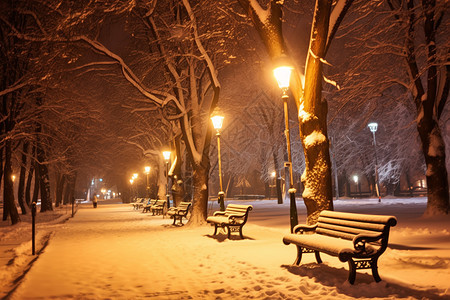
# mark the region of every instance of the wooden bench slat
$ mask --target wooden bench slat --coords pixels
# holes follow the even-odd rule
[[[385,227],[385,225],[384,224],[372,223],[367,223],[355,221],[345,220],[333,218],[325,217],[319,217],[319,221],[318,219],[319,224],[325,223],[327,224],[331,224],[340,225],[348,227],[357,228],[375,231],[382,232]]]

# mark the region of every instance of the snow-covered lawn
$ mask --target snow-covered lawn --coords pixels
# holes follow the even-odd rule
[[[246,239],[241,240],[236,232],[230,241],[224,235],[212,236],[213,228],[208,225],[197,227],[173,227],[172,220],[133,210],[130,205],[99,202],[99,208],[94,209],[88,204],[81,206],[74,218],[62,223],[56,223],[67,218],[62,214],[53,221],[41,222],[38,226],[39,246],[49,242],[22,279],[16,285],[11,282],[26,269],[32,259],[29,241],[14,246],[13,260],[0,268],[0,292],[12,299],[134,299],[138,298],[165,299],[349,299],[357,298],[384,299],[450,299],[450,218],[426,219],[421,217],[426,205],[426,198],[383,199],[381,204],[375,199],[351,199],[335,201],[335,210],[340,211],[395,215],[399,224],[391,229],[390,246],[380,259],[378,269],[383,282],[375,283],[370,274],[359,270],[353,287],[346,281],[348,274],[347,264],[342,263],[335,257],[323,255],[324,264],[316,265],[314,255],[304,256],[301,267],[291,266],[296,256],[295,246],[282,244],[282,236],[289,232],[289,204],[277,205],[275,200],[247,201],[234,201],[255,206],[243,231]],[[29,224],[22,224],[11,229],[7,226],[0,227],[0,244],[4,244]],[[305,209],[302,201],[298,201],[299,221],[305,221]],[[211,202],[211,212],[218,209],[217,203]]]

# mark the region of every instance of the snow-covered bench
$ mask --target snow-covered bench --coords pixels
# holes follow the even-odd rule
[[[215,225],[214,235],[216,235],[218,227],[225,228],[225,226],[228,230],[228,238],[230,238],[231,232],[239,232],[241,238],[243,239],[242,228],[247,221],[249,212],[253,207],[251,205],[228,204],[225,211],[218,211],[214,212],[213,216],[208,217],[206,221],[211,224]]]
[[[170,207],[168,211],[167,210],[167,215],[172,218],[173,218],[173,224],[174,226],[177,219],[180,221],[180,225],[183,225],[182,220],[183,217],[187,217],[188,212],[191,205],[191,202],[180,202],[178,206],[176,207]]]
[[[348,281],[352,284],[354,283],[357,269],[371,269],[374,278],[376,282],[381,281],[377,268],[377,263],[379,256],[387,249],[390,227],[397,225],[397,219],[393,216],[360,214],[328,211],[322,211],[319,216],[318,221],[315,225],[296,225],[293,230],[294,233],[284,236],[283,241],[285,245],[294,244],[297,246],[297,257],[294,264],[299,265],[302,257],[302,253],[314,253],[318,263],[322,263],[320,256],[321,252],[337,257],[343,262],[348,261],[349,267],[349,274]]]
[[[140,208],[143,204],[145,200],[145,198],[137,198],[136,201],[132,202],[131,203],[132,207],[133,205],[133,209],[137,210],[140,209]]]
[[[163,215],[166,207],[167,200],[158,200],[150,207],[150,211],[151,211],[153,215]]]
[[[150,212],[151,207],[155,204],[156,204],[157,200],[155,199],[149,199],[147,203],[143,205],[143,209],[142,212]]]

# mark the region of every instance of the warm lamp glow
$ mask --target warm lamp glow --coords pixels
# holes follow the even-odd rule
[[[221,129],[222,127],[223,122],[224,118],[225,117],[217,115],[212,117],[211,118],[211,119],[213,123],[213,127],[217,130]]]
[[[280,88],[283,89],[287,89],[289,86],[291,73],[293,69],[292,67],[288,66],[282,66],[274,69],[274,75],[277,81]]]
[[[358,183],[358,177],[359,176],[355,175],[353,177],[354,182],[357,183]]]
[[[271,176],[274,177],[276,176],[276,172],[275,171],[271,173]]]
[[[146,174],[148,174],[150,172],[151,168],[150,166],[145,166],[145,168],[144,169]]]
[[[130,179],[129,182],[130,180],[130,184],[133,184],[134,179]]]
[[[373,123],[369,123],[368,126],[371,132],[376,132],[377,130],[378,124],[375,122],[371,122]]]
[[[138,173],[134,173],[132,177],[134,178],[132,179],[136,179],[138,177]]]
[[[163,154],[164,159],[167,161],[170,159],[171,152],[169,151],[164,151]]]
[[[16,176],[14,175],[12,175],[12,181],[14,182],[16,178]]]

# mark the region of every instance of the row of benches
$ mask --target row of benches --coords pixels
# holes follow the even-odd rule
[[[148,199],[142,198],[137,201],[132,203],[133,209],[138,210],[142,209],[142,212],[150,212],[154,215],[167,215],[171,218],[173,218],[173,225],[175,225],[177,220],[179,220],[179,224],[183,225],[182,221],[183,217],[186,218],[188,213],[191,206],[191,202],[182,202],[176,207],[171,207],[168,209],[166,209],[167,205],[167,200],[153,199]]]
[[[371,269],[373,278],[377,282],[381,281],[378,271],[378,259],[387,249],[390,228],[396,225],[398,220],[393,216],[359,214],[330,211],[325,210],[320,213],[317,224],[311,225],[298,225],[293,229],[293,233],[283,236],[283,243],[287,245],[294,244],[297,249],[297,255],[294,264],[299,266],[303,253],[314,253],[317,263],[322,263],[320,252],[338,257],[341,262],[348,262],[349,268],[348,282],[354,284],[356,276],[356,269]],[[226,229],[230,239],[231,232],[238,232],[243,240],[242,228],[247,223],[249,212],[254,208],[250,205],[228,204],[225,211],[216,211],[213,215],[208,217],[206,221],[215,227],[213,235],[217,234],[218,228]],[[187,216],[191,202],[181,202],[176,208],[172,207],[166,213],[173,218],[175,223],[178,218],[182,225],[182,218]]]

